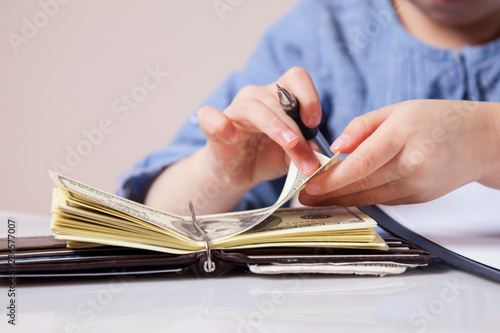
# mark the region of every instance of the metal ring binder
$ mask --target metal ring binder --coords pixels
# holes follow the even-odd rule
[[[205,247],[206,255],[207,259],[204,264],[203,267],[206,273],[211,273],[215,271],[216,267],[215,262],[212,261],[209,244],[209,241],[207,236],[203,229],[200,227],[196,218],[192,201],[189,201],[189,207],[191,212],[192,220],[195,226],[200,232],[203,235],[205,243]]]

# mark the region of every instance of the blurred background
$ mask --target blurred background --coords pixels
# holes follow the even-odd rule
[[[88,184],[111,192],[115,191],[119,176],[150,151],[166,144],[185,120],[197,109],[208,94],[231,72],[242,68],[265,29],[293,6],[296,0],[207,0],[189,1],[175,0],[107,1],[59,0],[27,0],[23,1],[1,1],[0,6],[0,107],[2,129],[0,133],[1,170],[0,175],[0,210],[49,215],[52,184],[48,174],[49,168]]]

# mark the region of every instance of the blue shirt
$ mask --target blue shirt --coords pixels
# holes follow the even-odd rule
[[[401,24],[390,0],[307,0],[299,3],[283,18],[274,24],[263,37],[244,70],[228,77],[204,103],[224,111],[240,89],[248,85],[264,85],[275,81],[292,66],[301,66],[310,73],[320,97],[324,116],[319,127],[329,142],[333,141],[353,118],[384,106],[412,99],[444,99],[500,102],[500,39],[478,46],[466,46],[460,51],[437,48],[426,44],[413,37]],[[118,194],[142,203],[148,188],[157,175],[169,165],[193,153],[207,143],[194,114],[180,130],[174,140],[164,148],[153,152],[137,164],[121,179]],[[268,206],[274,203],[282,188],[284,179],[262,183],[247,193],[235,209],[240,210]]]

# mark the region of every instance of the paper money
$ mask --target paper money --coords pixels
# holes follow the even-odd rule
[[[335,247],[362,247],[382,249],[387,249],[387,245],[372,228],[377,225],[375,221],[355,207],[322,207],[314,209],[303,207],[299,208],[279,209],[257,225],[245,232],[221,241],[216,241],[212,244],[214,248],[223,248],[227,249],[234,248],[264,247],[277,246],[309,246],[320,247],[324,246]]]
[[[190,240],[199,243],[203,241],[203,237],[193,224],[190,216],[182,216],[160,211],[124,198],[100,190],[51,171],[50,176],[58,187],[63,190],[68,197],[76,203],[80,203],[92,206],[97,211],[101,210],[107,213],[126,219],[130,219],[135,222],[138,220],[156,227],[160,228],[181,239]],[[312,175],[308,177],[300,173],[295,165],[291,163],[285,184],[281,194],[275,204],[269,207],[247,211],[197,216],[199,224],[207,234],[210,241],[217,241],[237,235],[252,228],[264,220],[301,190],[303,189],[307,181],[315,175],[332,167],[338,160],[338,153],[330,159],[323,155],[317,154],[321,167]]]
[[[210,241],[214,241],[228,238],[246,231],[250,229],[264,220],[302,190],[305,186],[306,182],[314,176],[331,168],[334,164],[338,162],[338,153],[330,159],[323,155],[317,153],[318,158],[322,166],[314,173],[308,177],[299,172],[298,168],[292,163],[291,163],[283,189],[277,201],[271,206],[264,208],[239,212],[233,212],[229,213],[199,216],[198,221],[200,225],[205,231]]]

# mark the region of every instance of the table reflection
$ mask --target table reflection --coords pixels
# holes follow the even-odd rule
[[[399,276],[374,277],[370,276],[335,276],[313,275],[258,276],[242,272],[233,273],[221,278],[181,278],[167,275],[147,276],[117,276],[100,278],[18,280],[19,328],[34,329],[39,332],[136,332],[140,331],[153,332],[262,332],[319,330],[348,329],[410,332],[488,330],[498,324],[500,289],[496,283],[455,269],[439,262],[430,266],[411,270]],[[3,280],[2,289],[8,285]]]

